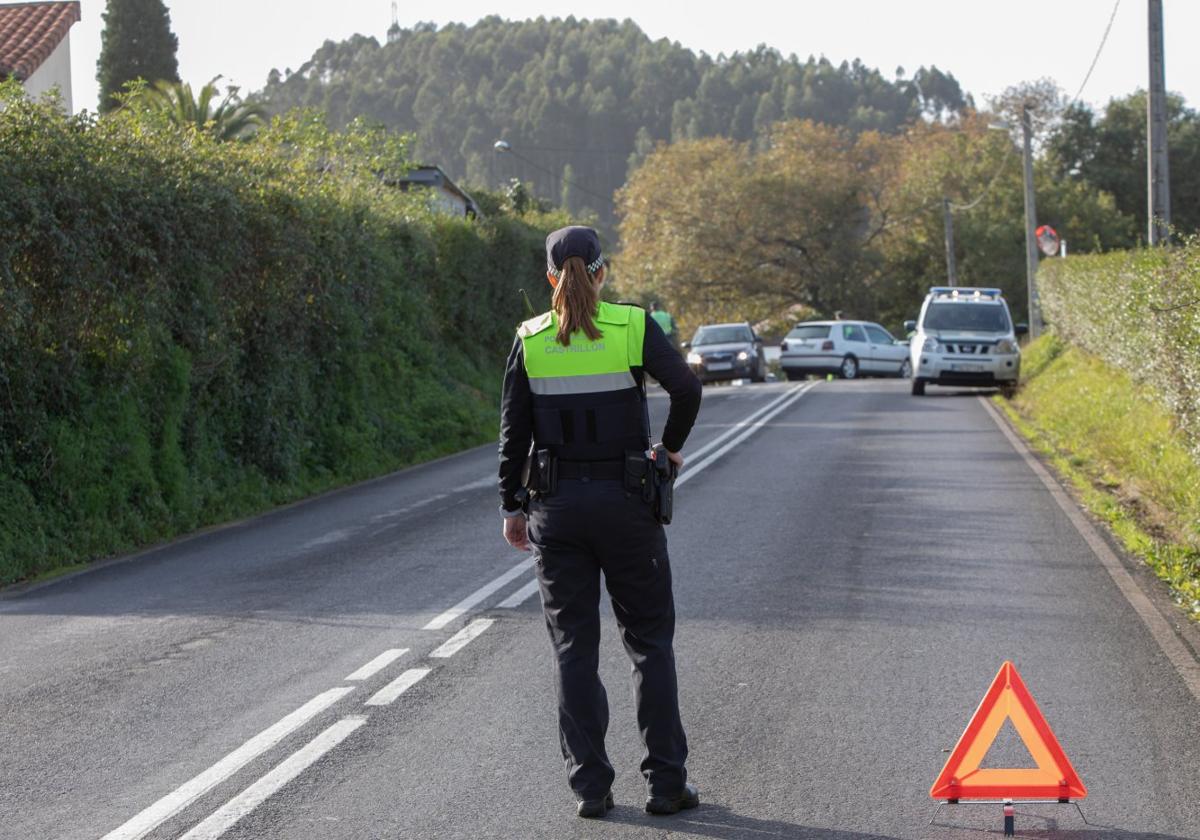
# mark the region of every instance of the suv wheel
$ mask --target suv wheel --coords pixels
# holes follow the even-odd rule
[[[857,360],[854,356],[848,355],[842,360],[840,368],[840,374],[843,379],[852,380],[857,378],[859,374],[859,365]]]
[[[911,393],[915,396],[924,396],[926,383],[924,379],[914,378],[911,385]]]
[[[912,367],[910,359],[906,358],[903,362],[900,368],[899,375],[900,378],[912,378]]]

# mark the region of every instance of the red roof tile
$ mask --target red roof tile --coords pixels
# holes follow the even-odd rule
[[[23,82],[29,78],[66,37],[71,26],[80,19],[80,2],[32,2],[0,5],[0,78],[11,74]]]

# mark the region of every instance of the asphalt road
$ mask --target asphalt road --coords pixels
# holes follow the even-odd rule
[[[1001,831],[1000,806],[956,806],[936,814],[929,787],[1003,660],[1013,660],[1087,787],[1086,825],[1070,805],[1020,806],[1016,826],[1021,836],[1200,838],[1200,708],[1191,631],[1162,633],[1177,618],[1144,573],[1132,568],[1134,596],[1124,592],[1041,480],[976,396],[943,391],[917,400],[902,382],[868,381],[708,388],[669,534],[679,620],[677,646],[683,715],[703,805],[673,818],[646,816],[627,661],[608,617],[601,662],[613,712],[608,748],[617,769],[616,808],[604,822],[577,820],[558,754],[550,650],[527,558],[503,544],[493,487],[494,447],[486,447],[209,533],[0,601],[0,837],[7,838],[627,838],[970,838]],[[1004,730],[984,766],[1020,766],[1029,761],[1013,731]]]

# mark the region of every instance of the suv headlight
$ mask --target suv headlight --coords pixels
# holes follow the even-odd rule
[[[927,337],[924,342],[922,349],[925,352],[937,352],[939,349],[939,344],[937,340],[931,337]]]
[[[743,350],[738,353],[736,357],[738,361],[745,361],[750,358],[750,354],[747,350]]]
[[[688,352],[686,360],[688,364],[698,365],[702,363],[702,358],[700,354],[696,352]]]
[[[1008,339],[1001,339],[995,346],[994,353],[1000,355],[1011,355],[1017,353],[1018,349],[1015,343]]]

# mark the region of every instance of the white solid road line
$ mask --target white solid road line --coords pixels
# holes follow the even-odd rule
[[[448,658],[452,656],[484,632],[494,623],[494,619],[477,619],[465,627],[428,655],[432,658]]]
[[[426,624],[423,629],[430,630],[437,630],[445,628],[450,623],[468,612],[482,601],[523,573],[533,565],[533,557],[523,560],[511,569],[480,588],[449,609],[439,615]]]
[[[389,705],[410,688],[430,673],[432,669],[428,668],[414,668],[406,671],[366,701],[364,705],[373,706]]]
[[[408,652],[408,648],[387,650],[346,677],[344,681],[359,681],[368,679],[375,674],[395,661]]]
[[[341,687],[324,692],[249,740],[215,764],[158,801],[115,830],[104,836],[101,840],[137,840],[145,835],[256,758],[270,749],[286,737],[354,690],[352,687]]]
[[[1200,703],[1200,664],[1180,640],[1167,621],[1133,579],[1117,556],[1084,515],[1078,506],[1049,472],[1033,455],[1026,444],[1013,430],[1007,421],[987,398],[980,396],[979,400],[1013,447],[1037,476],[1112,578],[1118,589],[1137,613],[1164,654],[1169,660],[1194,698]]]
[[[538,590],[539,585],[537,579],[534,579],[499,604],[497,608],[510,609],[515,608],[522,604]]]
[[[795,386],[735,424],[720,435],[694,451],[688,454],[689,461],[701,458],[708,452],[718,447],[726,440],[740,431],[759,417],[795,395],[797,392],[806,390],[818,384],[814,381],[806,385]]]
[[[184,835],[180,840],[215,840],[241,819],[248,814],[363,725],[367,720],[365,716],[351,716],[342,719],[332,725],[306,745],[283,761],[268,773]]]
[[[758,418],[752,422],[748,420],[739,424],[722,438],[723,439],[734,433],[741,431],[738,435],[691,467],[685,467],[685,471],[678,477],[675,484],[677,488],[717,461],[725,454],[752,435],[777,415],[789,407],[818,383],[814,382],[789,391],[782,399],[773,402],[766,407],[771,410],[765,413],[761,411],[751,416]],[[703,452],[711,448],[711,444],[699,452]]]

